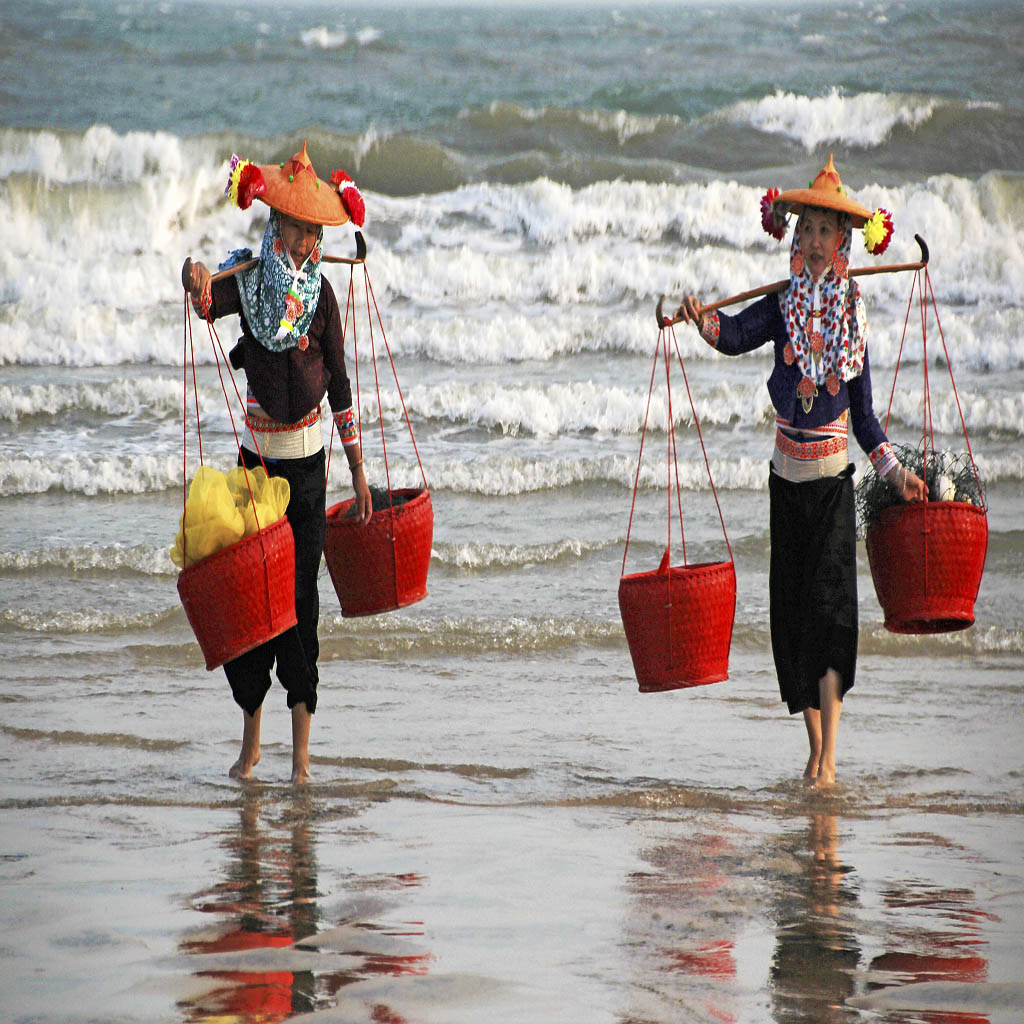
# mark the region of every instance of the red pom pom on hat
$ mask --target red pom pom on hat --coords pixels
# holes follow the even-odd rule
[[[266,187],[262,172],[256,164],[249,164],[244,168],[240,177],[238,189],[238,204],[241,209],[247,209],[252,203],[256,196],[264,194]]]
[[[342,190],[340,194],[342,202],[352,221],[358,227],[362,227],[365,220],[365,205],[359,190],[354,186],[348,186]]]
[[[264,195],[266,191],[266,183],[261,168],[256,164],[233,155],[230,165],[229,178],[225,192],[238,207],[244,210],[250,207],[254,198]]]
[[[774,204],[775,200],[780,194],[778,189],[769,188],[760,201],[762,225],[764,231],[779,241],[783,240],[786,225],[785,220],[776,219]]]
[[[361,195],[353,180],[345,171],[337,169],[331,173],[331,182],[337,190],[343,205],[351,220],[358,227],[362,227],[365,220],[365,205]]]

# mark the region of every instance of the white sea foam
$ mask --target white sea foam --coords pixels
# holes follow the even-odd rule
[[[0,551],[0,572],[34,572],[47,569],[81,572],[133,572],[148,576],[176,575],[178,570],[169,558],[169,545],[157,548],[150,545],[109,544],[105,545],[62,546],[26,550]]]
[[[424,198],[397,198],[367,193],[367,205],[381,232],[369,229],[369,265],[383,313],[403,328],[395,338],[398,349],[449,362],[521,361],[589,351],[643,352],[650,345],[653,305],[658,295],[717,297],[785,275],[786,246],[764,236],[757,211],[762,189],[721,180],[680,185],[606,181],[578,189],[542,179],[523,185],[478,184]],[[0,167],[21,166],[25,173],[0,190],[0,217],[11,229],[0,255],[0,365],[98,365],[149,361],[173,365],[181,359],[181,292],[177,271],[188,252],[211,263],[241,243],[258,247],[264,210],[234,210],[221,196],[227,165],[192,158],[212,143],[94,129],[77,137],[22,130],[0,133]],[[857,197],[892,211],[898,228],[883,261],[909,262],[919,255],[912,233],[923,234],[932,249],[932,284],[960,366],[1004,370],[1024,366],[1017,338],[1024,323],[1024,183],[1008,175],[990,174],[976,181],[948,175],[895,187],[863,185]],[[880,275],[863,281],[872,317],[874,361],[883,366],[896,356],[891,340],[902,324],[910,276]],[[330,229],[327,251],[351,252],[350,231]],[[31,243],[40,236],[65,255],[60,274],[54,274],[50,250]],[[344,294],[344,270],[331,266],[327,275]],[[682,342],[702,358],[692,332],[681,331]],[[210,361],[208,342],[200,329],[199,361]],[[870,266],[872,259],[861,252],[854,263]]]
[[[568,558],[578,559],[586,555],[604,550],[609,545],[596,542],[586,542],[576,539],[566,539],[551,544],[515,545],[475,542],[459,544],[448,544],[435,542],[432,555],[439,563],[462,569],[495,569],[556,562]],[[616,546],[621,543],[617,540],[613,542]]]
[[[505,496],[536,493],[587,484],[613,484],[632,491],[636,477],[637,461],[635,456],[610,455],[593,458],[583,456],[535,457],[486,454],[475,457],[434,459],[429,464],[429,485],[433,489],[488,496]],[[766,458],[710,459],[715,486],[721,490],[741,489],[764,490],[767,486]],[[638,484],[642,490],[664,490],[668,478],[666,458],[652,457],[645,453]],[[708,475],[702,459],[679,461],[680,487],[688,491],[710,491]],[[392,471],[392,487],[410,487],[422,484],[416,465]]]
[[[971,393],[958,387],[959,405],[947,380],[941,381],[942,368],[937,368],[938,384],[929,386],[930,404],[930,424],[938,434],[962,437],[965,425],[969,436],[980,431],[1004,432],[1017,436],[1024,434],[1024,396],[1019,392],[1011,394],[993,394],[991,388]],[[924,413],[924,391],[922,386],[906,386],[901,384],[892,397],[892,415],[894,420],[922,428]],[[888,392],[878,397],[876,412],[882,420],[888,406]]]
[[[308,50],[334,50],[343,48],[353,42],[360,47],[369,45],[381,39],[381,32],[377,29],[370,26],[366,26],[354,32],[350,32],[344,28],[330,29],[324,25],[319,25],[300,32],[299,36],[302,46]]]
[[[153,626],[166,618],[167,612],[115,612],[96,610],[66,611],[43,611],[11,609],[0,609],[0,629],[15,629],[48,634],[61,634],[140,630]]]
[[[477,652],[488,650],[513,651],[520,655],[526,651],[554,648],[563,649],[568,645],[621,642],[622,628],[618,620],[598,621],[580,616],[539,617],[517,616],[486,617],[444,616],[420,622],[406,619],[399,624],[387,622],[380,617],[361,619],[344,618],[340,615],[322,617],[320,627],[321,637],[344,636],[346,644],[370,642],[374,647],[393,655],[398,652],[441,650],[451,652],[466,650]]]
[[[182,483],[182,465],[180,456],[123,455],[109,457],[80,455],[72,457],[55,457],[46,461],[28,458],[0,456],[0,497],[43,493],[54,490],[86,495],[139,494],[163,490]]]
[[[428,457],[425,468],[430,488],[474,495],[508,496],[590,484],[611,484],[632,490],[637,470],[637,455],[535,455],[485,449],[479,456]],[[130,453],[107,457],[60,455],[47,460],[0,456],[0,498],[59,491],[90,496],[153,493],[183,486],[183,468],[180,455],[155,456]],[[762,490],[766,489],[765,456],[722,457],[709,450],[712,477],[720,490]],[[1024,453],[989,455],[975,448],[975,456],[982,479],[988,484],[1024,481]],[[665,488],[668,466],[662,445],[653,443],[645,451],[638,478],[641,490]],[[686,491],[709,491],[708,473],[698,450],[689,458],[679,457],[680,486]],[[392,452],[390,462],[391,487],[419,487],[423,481],[415,457],[403,458]],[[380,457],[367,455],[367,473],[373,479],[383,479],[384,465]],[[336,473],[336,483],[348,483]],[[223,468],[231,461],[225,458]]]
[[[489,105],[487,112],[498,128],[515,121],[533,123],[546,121],[557,127],[568,128],[581,124],[593,129],[599,134],[614,137],[620,147],[633,138],[656,135],[659,131],[682,124],[679,116],[669,115],[649,116],[631,113],[625,110],[609,111],[599,110],[581,111],[550,107],[533,108],[496,100]],[[477,116],[474,111],[462,110],[459,118],[468,119]]]
[[[532,435],[542,437],[589,431],[612,433],[638,434],[643,426],[648,389],[601,385],[590,381],[574,383],[556,382],[541,386],[518,386],[479,381],[472,383],[453,382],[432,387],[413,387],[406,396],[407,409],[416,420],[439,419],[496,430],[508,436]],[[703,424],[726,424],[742,420],[769,420],[769,402],[761,383],[748,385],[713,384],[693,398],[697,416]],[[648,429],[665,431],[668,425],[668,400],[663,388],[651,396]],[[692,424],[693,414],[681,385],[672,406],[673,424]],[[402,411],[395,392],[382,392],[382,403],[386,418],[397,419]],[[364,400],[368,420],[375,410]]]
[[[95,413],[106,416],[122,416],[145,411],[150,414],[180,413],[182,402],[182,383],[165,377],[112,380],[108,382],[83,383],[70,386],[33,384],[23,388],[0,383],[0,419],[14,422],[37,416],[61,417],[68,412]]]
[[[135,131],[119,133],[107,125],[97,124],[80,134],[44,130],[34,131],[12,128],[0,130],[0,181],[14,174],[37,174],[47,185],[65,185],[84,182],[106,185],[140,181],[147,178],[179,178],[192,175],[201,164],[193,158],[212,155],[213,145],[201,142],[190,142],[168,133]]]
[[[486,454],[475,457],[431,459],[426,466],[430,488],[472,495],[505,496],[536,493],[587,484],[612,484],[632,491],[637,471],[637,456],[608,455],[595,458],[583,456],[534,457]],[[767,489],[766,463],[770,449],[766,447],[764,456],[729,458],[710,454],[711,476],[719,492],[735,490],[761,492]],[[979,472],[986,484],[1024,480],[1024,454],[989,456],[975,453]],[[646,450],[640,467],[639,486],[642,491],[664,491],[668,478],[668,464],[664,456]],[[682,490],[698,492],[711,491],[707,470],[698,452],[696,457],[679,461],[679,482]],[[422,486],[418,467],[413,463],[392,469],[392,487]],[[867,460],[858,450],[855,455],[862,472],[867,468]],[[369,472],[378,474],[383,467],[371,462]]]
[[[935,97],[868,92],[848,96],[834,87],[827,95],[814,97],[777,90],[773,96],[739,103],[725,112],[724,117],[737,123],[749,124],[766,133],[782,135],[801,143],[809,153],[827,142],[867,148],[877,147],[886,141],[897,126],[905,126],[914,131],[931,118],[941,103]]]
[[[322,25],[304,30],[300,33],[300,40],[303,46],[308,49],[321,49],[326,50],[342,48],[348,41],[349,33],[343,29],[333,31]]]

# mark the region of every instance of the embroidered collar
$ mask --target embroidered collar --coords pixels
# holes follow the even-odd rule
[[[797,389],[805,412],[809,412],[820,385],[824,385],[832,396],[838,393],[841,382],[857,376],[862,372],[866,347],[866,321],[858,285],[848,277],[851,242],[851,225],[849,216],[840,217],[840,232],[835,252],[819,279],[815,280],[807,269],[800,253],[799,220],[794,230],[790,258],[790,286],[779,298],[789,340],[783,352],[787,364],[797,363],[803,375]]]

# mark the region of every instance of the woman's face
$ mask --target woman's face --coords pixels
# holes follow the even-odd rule
[[[807,206],[799,218],[799,248],[806,267],[814,278],[820,277],[831,259],[839,239],[839,214],[834,211]]]
[[[295,219],[285,214],[279,214],[279,223],[281,238],[294,263],[296,268],[300,268],[315,247],[320,230],[320,226]]]

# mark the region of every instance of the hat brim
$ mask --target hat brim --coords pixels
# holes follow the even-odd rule
[[[350,219],[338,193],[332,185],[320,179],[310,172],[301,172],[289,179],[289,174],[278,163],[259,167],[265,182],[265,191],[257,197],[273,209],[297,220],[316,225],[335,226],[347,223]]]
[[[807,188],[784,191],[773,202],[773,209],[784,214],[790,212],[800,215],[806,207],[818,207],[848,214],[851,218],[853,227],[860,228],[873,216],[872,212],[861,204],[840,193],[833,193],[820,189]]]

